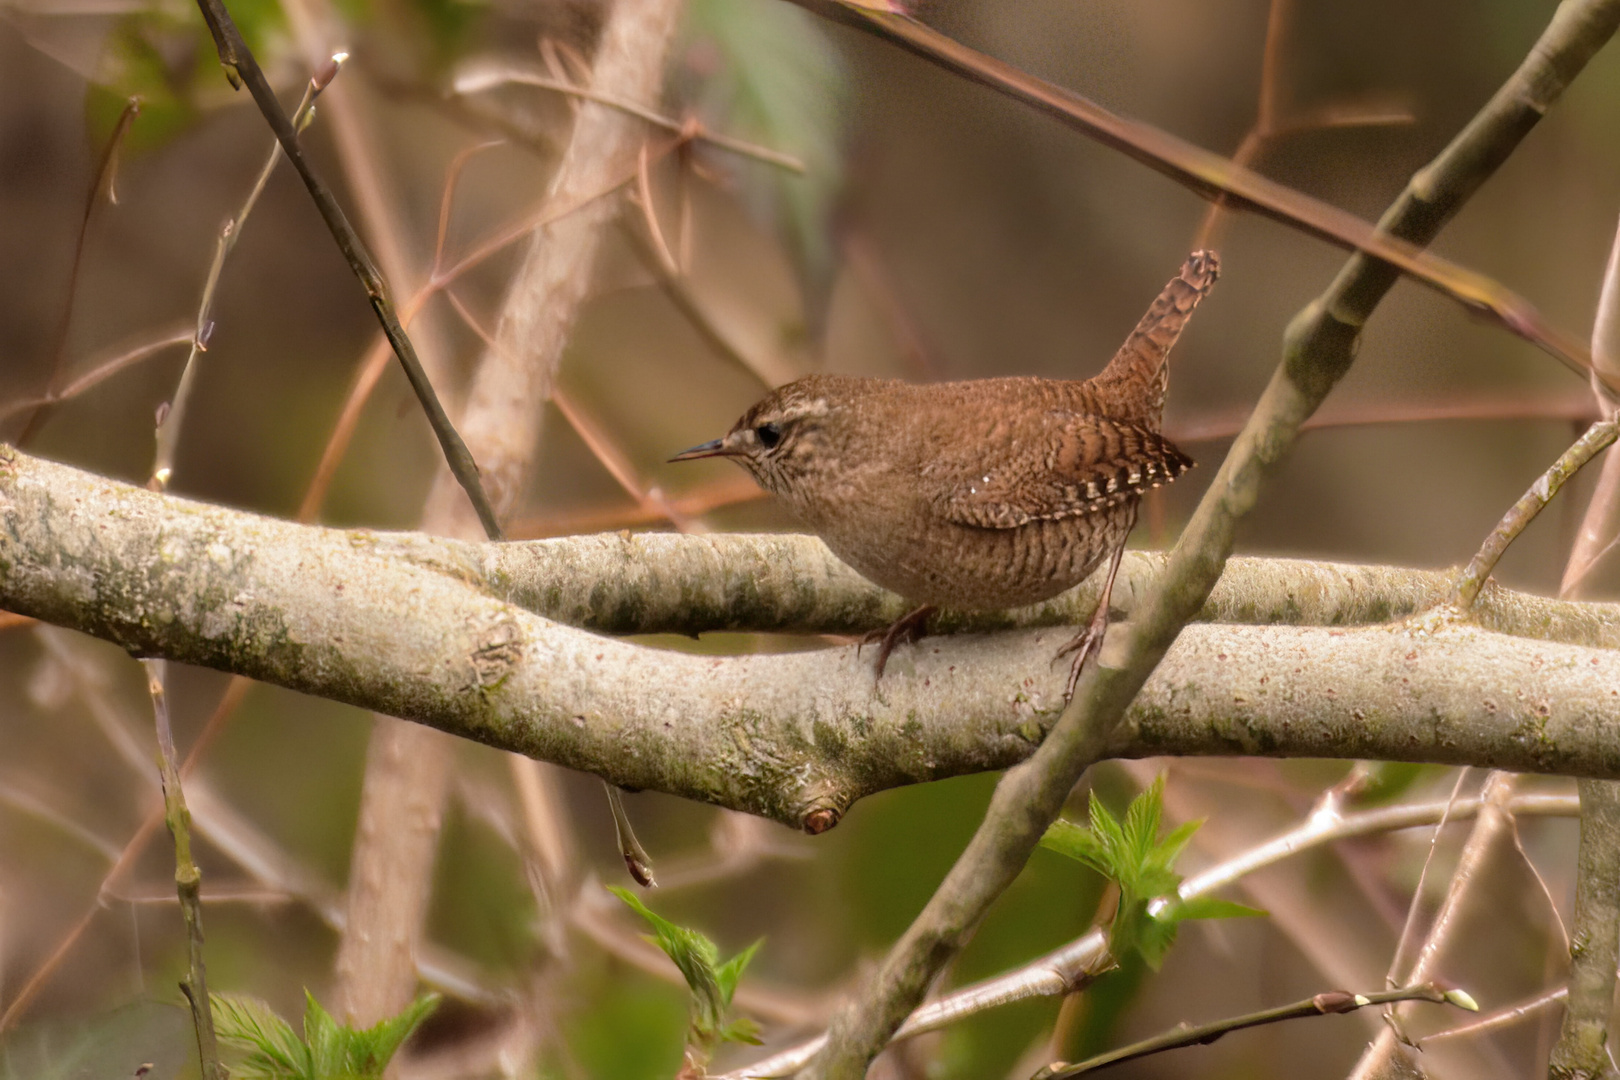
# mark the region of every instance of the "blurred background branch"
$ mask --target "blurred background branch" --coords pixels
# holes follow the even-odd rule
[[[851,707],[777,750],[760,715],[722,727],[724,762],[757,755],[765,775],[718,774],[721,793],[814,783],[779,771],[869,749],[874,769],[848,792],[892,784],[813,840],[769,821],[650,791],[624,798],[665,883],[647,903],[733,954],[766,937],[734,998],[769,1046],[720,1050],[715,1072],[764,1056],[790,1070],[871,961],[912,919],[984,814],[993,775],[914,783],[991,752],[1022,756],[1051,717],[1035,637],[1087,612],[1088,588],[1032,611],[951,617],[878,702],[866,666],[811,635],[852,635],[888,621],[895,600],[852,576],[725,464],[665,472],[669,453],[722,429],[768,385],[818,370],[916,378],[1092,374],[1198,237],[1218,235],[1226,283],[1178,353],[1166,433],[1208,464],[1238,435],[1271,373],[1281,327],[1337,270],[1332,249],[1205,186],[1194,192],[997,91],[781,0],[685,0],[657,76],[622,162],[570,201],[552,198],[614,8],[597,0],[228,0],[272,90],[287,104],[334,51],[352,54],[301,145],[373,251],[448,414],[459,415],[489,357],[549,368],[550,404],[513,404],[534,433],[511,498],[506,531],[526,537],[673,527],[705,536],[609,535],[499,548],[418,534],[281,533],[275,520],[244,519],[267,588],[315,587],[323,562],[274,564],[270,551],[345,552],[344,598],[387,583],[398,632],[434,657],[463,657],[457,688],[499,678],[513,625],[570,648],[543,694],[562,733],[596,707],[648,721],[598,755],[613,768],[653,773],[666,728],[614,695],[687,670],[697,733],[714,726],[715,673],[802,678]],[[1006,890],[873,1076],[974,1080],[1089,1058],[1190,1017],[1254,1011],[1331,986],[1376,986],[1408,921],[1420,940],[1448,891],[1484,774],[1431,765],[1229,755],[1362,753],[1554,771],[1603,752],[1613,723],[1560,728],[1607,691],[1548,663],[1613,655],[1615,454],[1575,478],[1501,557],[1465,624],[1430,614],[1503,511],[1612,403],[1525,344],[1428,290],[1398,284],[1357,337],[1360,353],[1232,539],[1238,550],[1186,638],[1204,665],[1166,709],[1120,733],[1119,751],[1216,754],[1093,768],[1073,798],[1117,806],[1162,773],[1167,824],[1205,820],[1185,852],[1189,886],[1222,881],[1269,917],[1189,927],[1158,975],[1129,965],[1076,987],[1112,885],[1041,851]],[[398,815],[359,814],[372,719],[365,710],[171,662],[165,689],[205,883],[210,979],[297,1015],[307,988],[329,1004],[356,896],[387,905],[399,951],[372,988],[424,982],[449,998],[393,1067],[401,1076],[663,1080],[679,1071],[688,1022],[687,980],[599,883],[625,880],[597,779],[442,737],[423,761],[446,779]],[[29,448],[102,477],[147,478],[156,409],[173,398],[210,256],[264,162],[264,119],[223,81],[195,9],[148,0],[0,0],[0,436],[14,437],[37,409]],[[1071,107],[1076,100],[1219,166],[1219,174],[1367,222],[1491,95],[1545,30],[1554,7],[1503,0],[1304,5],[1283,0],[1107,0],[1087,6],[956,1],[917,10],[927,42]],[[175,992],[188,949],[162,833],[146,683],[121,650],[8,612],[0,624],[0,1075],[181,1075],[196,1043]],[[175,491],[278,519],[415,529],[441,466],[432,435],[302,187],[277,169],[219,281],[174,460]],[[1512,1078],[1543,1071],[1559,1034],[1578,857],[1574,781],[1523,775],[1503,806],[1515,851],[1471,877],[1443,975],[1473,989],[1487,1010],[1475,1024],[1417,1011],[1402,1020],[1433,1074]],[[1613,364],[1613,273],[1599,290],[1620,201],[1612,150],[1620,109],[1613,58],[1599,54],[1555,111],[1539,84],[1509,110],[1533,134],[1449,228],[1440,257],[1534,306],[1544,328],[1594,324],[1593,365]],[[568,275],[572,326],[541,362],[497,343],[530,237],[600,214],[593,268]],[[1348,1070],[1383,1024],[1367,1010],[1339,1022],[1233,1035],[1174,1063],[1189,1077]],[[1385,671],[1385,696],[1432,658],[1472,685],[1443,724],[1387,724],[1341,694]],[[1175,538],[1216,471],[1205,467],[1148,500],[1142,537],[1157,547]],[[1284,641],[1362,669],[1280,682],[1255,653]],[[175,539],[133,558],[223,584],[219,547]],[[1165,557],[1132,552],[1114,604],[1119,627],[1140,616]],[[416,866],[378,877],[378,823],[416,837]],[[213,512],[158,503],[136,517],[163,528],[216,527]],[[351,604],[332,591],[308,611],[325,634]],[[536,78],[457,93],[463,75],[517,71]],[[834,821],[833,804],[776,808],[793,825]],[[487,720],[516,695],[502,684],[464,714]],[[717,141],[803,162],[803,174],[723,148]],[[907,699],[941,711],[939,726],[907,727]],[[400,610],[420,586],[454,611]],[[1006,688],[981,700],[956,689],[981,674]],[[886,728],[846,728],[887,704]],[[142,634],[177,626],[160,604]],[[1498,671],[1466,666],[1500,646]],[[623,644],[595,634],[669,634]]]

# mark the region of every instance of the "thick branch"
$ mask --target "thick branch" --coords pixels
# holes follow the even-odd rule
[[[1038,630],[934,639],[897,655],[880,688],[852,647],[778,655],[698,656],[635,646],[563,626],[489,596],[458,577],[398,556],[401,549],[450,551],[401,537],[303,527],[159,495],[12,452],[0,460],[0,606],[109,639],[136,653],[208,666],[430,724],[446,731],[593,773],[627,787],[656,789],[770,817],[817,831],[832,825],[856,799],[884,788],[1008,766],[1030,755],[1061,706],[1062,672],[1048,662],[1067,632]],[[1446,616],[1429,615],[1405,623],[1357,629],[1206,625],[1185,632],[1102,753],[1124,756],[1185,753],[1341,756],[1484,763],[1525,771],[1620,777],[1620,652],[1504,636]]]
[[[797,535],[614,533],[499,545],[460,543],[411,533],[382,535],[377,541],[398,557],[457,576],[487,593],[569,625],[612,634],[681,633],[724,631],[859,634],[886,627],[914,606],[860,577],[814,537]],[[1333,626],[1387,622],[1446,603],[1456,592],[1454,572],[1271,558],[1233,558],[1197,617],[1198,621]],[[1487,583],[1471,612],[1480,625],[1503,633],[1605,648],[1620,648],[1620,604],[1574,603],[1520,593]],[[1101,585],[1095,578],[1047,602],[1007,611],[940,611],[930,625],[940,634],[1077,625],[1090,617]],[[1128,552],[1111,595],[1115,616],[1132,616],[1169,559],[1163,553]]]

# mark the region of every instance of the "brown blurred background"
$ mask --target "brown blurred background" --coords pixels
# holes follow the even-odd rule
[[[1188,191],[1030,110],[776,0],[695,0],[668,78],[667,111],[808,158],[804,181],[705,147],[652,173],[661,225],[676,238],[689,200],[690,291],[724,335],[766,366],[945,379],[1016,373],[1079,378],[1097,371],[1195,241],[1208,206]],[[139,343],[187,331],[221,224],[240,204],[271,144],[261,116],[226,87],[191,6],[0,0],[0,407],[59,385]],[[47,629],[13,628],[0,638],[0,1003],[8,1003],[83,917],[89,927],[6,1038],[0,1076],[70,1075],[80,1053],[98,1076],[192,1073],[175,984],[184,957],[167,841],[161,836],[98,905],[97,886],[156,796],[106,732],[150,744],[150,714],[138,668],[110,648]],[[1588,387],[1549,358],[1422,287],[1403,282],[1382,306],[1323,418],[1345,422],[1306,435],[1241,531],[1240,551],[1433,567],[1463,563],[1503,511],[1594,416]],[[784,994],[803,1023],[766,1022],[772,1042],[817,1030],[829,999],[915,915],[975,825],[994,780],[981,777],[884,794],[814,841],[655,794],[631,797],[629,810],[667,874],[722,858],[710,880],[650,894],[655,909],[716,936],[724,954],[765,936],[751,974]],[[589,0],[356,0],[340,6],[355,56],[330,93],[354,95],[414,262],[431,259],[448,169],[460,150],[504,135],[465,166],[446,233],[451,260],[538,204],[567,130],[567,102],[533,87],[447,96],[456,73],[475,61],[538,62],[542,37],[586,52],[601,14]],[[172,491],[282,517],[296,512],[376,323],[295,176],[280,167],[226,268]],[[570,928],[543,932],[513,836],[515,797],[493,752],[463,745],[430,929],[503,1004],[449,1002],[419,1040],[422,1054],[496,1040],[522,1011],[534,1031],[519,1076],[669,1077],[679,1062],[684,993]],[[1277,109],[1286,124],[1332,109],[1400,121],[1302,129],[1268,141],[1254,167],[1280,181],[1372,219],[1517,66],[1555,7],[1521,0],[1297,2],[1277,48]],[[1072,1045],[1097,1045],[1382,975],[1428,838],[1411,835],[1353,845],[1266,873],[1271,918],[1187,929],[1163,973],[1120,977],[1062,1016]],[[1270,7],[1265,0],[1101,0],[1086,4],[936,0],[919,16],[959,40],[1222,154],[1234,151],[1254,123]],[[615,231],[561,371],[562,392],[642,478],[669,497],[733,498],[748,489],[730,465],[662,465],[668,454],[721,433],[763,388],[705,341],[645,266],[640,212]],[[1600,56],[1435,247],[1526,295],[1556,326],[1586,337],[1620,201],[1620,58]],[[1239,216],[1218,223],[1224,278],[1176,351],[1167,425],[1203,466],[1167,491],[1135,542],[1169,545],[1276,363],[1286,320],[1325,286],[1344,255],[1275,223]],[[336,895],[346,874],[369,718],[358,711],[259,686],[209,749],[198,772],[254,833]],[[292,1017],[330,982],[334,936],[286,869],[258,872],[227,836],[202,842],[213,985],[260,995]],[[407,528],[416,521],[438,452],[403,379],[390,365],[320,513],[326,523]],[[48,412],[30,450],[138,483],[151,469],[153,413],[172,396],[185,349],[169,348]],[[1195,867],[1296,819],[1342,764],[1196,762],[1171,767],[1172,810],[1217,817],[1186,857]],[[1041,852],[950,976],[959,983],[1013,966],[1085,929],[1100,893],[1093,876]],[[1350,1066],[1375,1022],[1348,1016],[1244,1035],[1121,1070],[1120,1075],[1337,1075]],[[1476,971],[1456,972],[1489,1008],[1534,992],[1560,950],[1540,891],[1516,863],[1486,887]],[[552,408],[516,534],[645,524],[583,437]],[[1051,1000],[990,1013],[913,1048],[910,1076],[1002,1077],[1059,1019]],[[1580,482],[1509,551],[1498,577],[1514,587],[1554,593],[1587,487]],[[447,401],[458,401],[481,342],[442,297],[411,328]],[[568,779],[577,856],[609,884],[625,879],[595,780]],[[287,101],[309,75],[274,4],[260,0],[237,11]],[[121,152],[114,204],[95,207],[74,283],[75,245],[111,123],[131,91],[148,99]],[[1568,913],[1574,825],[1527,821],[1524,841]],[[183,750],[219,699],[222,675],[178,670],[171,690]],[[1504,1076],[1537,1069],[1550,1028],[1525,1023],[1474,1049]],[[508,249],[455,284],[461,305],[490,326],[515,258]],[[320,116],[305,138],[317,167],[351,208],[358,200]],[[702,516],[716,529],[787,528],[767,502],[741,501]],[[1121,803],[1141,774],[1099,769],[1097,785]],[[1450,772],[1402,772],[1411,792],[1451,790]],[[605,905],[623,939],[638,928]]]

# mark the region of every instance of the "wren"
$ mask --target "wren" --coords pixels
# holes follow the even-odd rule
[[[724,437],[686,450],[671,461],[723,456],[736,460],[838,556],[865,577],[919,606],[883,632],[876,667],[878,678],[896,645],[918,639],[936,608],[999,609],[1043,601],[1081,582],[1107,559],[1107,577],[1090,624],[1057,654],[1075,653],[1065,693],[1071,696],[1086,658],[1099,647],[1107,626],[1111,589],[1144,492],[1181,476],[1194,462],[1160,434],[1168,381],[1168,355],[1195,307],[1217,281],[1217,254],[1200,250],[1186,260],[1103,371],[1084,381],[1010,377],[922,385],[877,378],[811,374],[779,388],[745,412]]]

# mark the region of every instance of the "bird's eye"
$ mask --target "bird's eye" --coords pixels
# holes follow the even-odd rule
[[[756,427],[755,433],[762,446],[767,450],[774,449],[779,443],[781,439],[781,430],[778,424],[771,422],[767,422]]]

